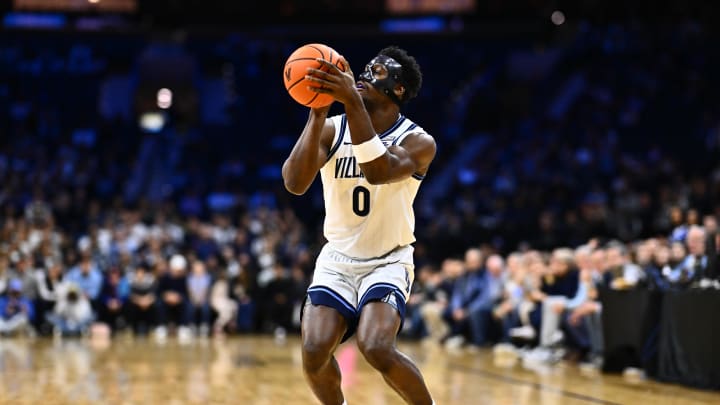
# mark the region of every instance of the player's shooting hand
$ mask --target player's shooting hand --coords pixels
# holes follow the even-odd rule
[[[355,100],[358,95],[355,83],[354,75],[345,59],[341,56],[340,63],[347,67],[343,73],[335,64],[320,58],[316,59],[322,66],[322,70],[318,69],[308,68],[307,74],[305,78],[315,84],[307,87],[312,91],[318,93],[331,95],[338,101],[345,104]]]

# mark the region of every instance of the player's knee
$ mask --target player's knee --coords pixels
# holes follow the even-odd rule
[[[360,351],[371,366],[381,372],[388,370],[394,360],[395,350],[393,345],[393,341],[380,337],[372,337],[368,338],[358,338],[358,346]]]
[[[306,371],[310,372],[317,371],[327,363],[331,356],[334,344],[331,339],[311,338],[306,338],[303,339],[302,351],[303,365]]]

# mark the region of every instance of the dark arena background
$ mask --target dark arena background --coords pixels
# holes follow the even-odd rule
[[[347,59],[356,76],[385,45],[398,45],[416,57],[424,73],[423,89],[402,111],[436,138],[438,152],[415,201],[415,280],[397,345],[417,363],[437,404],[720,404],[720,236],[720,47],[718,5],[711,1],[479,0],[272,0],[256,1],[184,0],[5,0],[0,11],[0,404],[318,404],[303,377],[299,312],[323,243],[324,201],[319,180],[300,198],[284,190],[281,168],[308,117],[308,110],[291,99],[282,83],[283,65],[292,51],[309,42],[330,45]],[[335,352],[348,405],[404,404],[349,340]],[[342,104],[334,103],[330,114],[343,113]]]

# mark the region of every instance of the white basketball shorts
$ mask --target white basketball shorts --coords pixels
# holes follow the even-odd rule
[[[377,301],[393,297],[402,322],[405,315],[405,307],[414,278],[413,246],[399,247],[382,257],[365,260],[353,259],[336,251],[326,244],[323,248],[317,260],[312,282],[307,292],[310,302],[314,305],[322,305],[336,309],[347,321],[348,328],[343,341],[353,335],[356,329],[363,306],[370,301]]]

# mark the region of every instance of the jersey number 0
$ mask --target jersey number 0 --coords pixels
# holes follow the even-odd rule
[[[366,188],[362,186],[356,186],[353,191],[353,212],[357,215],[363,217],[368,216],[370,209],[370,191]]]

